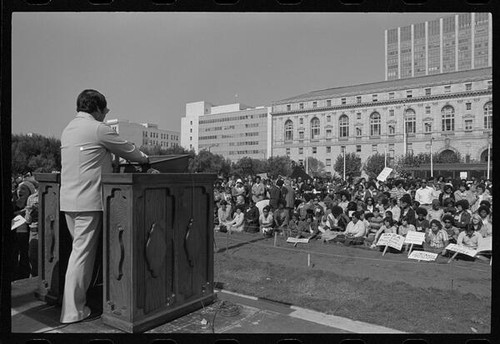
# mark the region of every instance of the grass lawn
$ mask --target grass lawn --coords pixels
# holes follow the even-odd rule
[[[355,247],[346,247],[335,244],[326,244],[316,241],[295,247],[280,237],[275,248],[273,238],[265,239],[257,234],[233,234],[229,236],[216,232],[215,281],[224,289],[299,306],[330,314],[384,326],[407,332],[426,333],[489,333],[491,329],[491,266],[482,262],[471,262],[457,261],[447,264],[445,259],[430,263],[411,261],[403,254],[387,254],[383,257],[379,251]],[[311,266],[306,265],[308,253],[311,260]]]

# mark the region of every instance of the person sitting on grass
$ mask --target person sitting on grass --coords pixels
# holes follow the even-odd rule
[[[400,217],[399,224],[401,224],[401,219],[403,216],[407,216],[408,223],[410,223],[414,225],[416,223],[416,219],[415,212],[411,206],[410,206],[412,202],[411,197],[407,194],[405,194],[400,200],[401,212]]]
[[[350,221],[350,220],[341,207],[337,205],[338,206],[333,206],[331,210],[331,217],[329,217],[330,227],[331,231],[345,231],[345,229]]]
[[[376,233],[381,227],[383,225],[384,217],[381,215],[378,207],[374,207],[373,210],[373,216],[370,221],[370,232],[374,232]]]
[[[233,215],[233,220],[229,222],[227,222],[227,228],[230,234],[232,234],[232,232],[243,232],[245,223],[244,222],[244,206],[240,204],[236,206],[236,209],[234,214]]]
[[[299,214],[296,212],[292,212],[292,214],[290,220],[286,229],[285,230],[285,235],[288,237],[298,237],[299,235]]]
[[[397,229],[396,222],[391,218],[387,217],[383,219],[383,224],[375,234],[374,240],[372,245],[369,247],[374,248],[375,248],[378,241],[380,237],[383,233],[397,233]]]
[[[462,231],[464,230],[466,226],[470,223],[471,217],[471,213],[468,211],[469,207],[469,202],[466,200],[460,200],[455,203],[455,206],[457,210],[457,212],[454,217],[455,221],[455,226],[461,230]]]
[[[493,236],[492,235],[492,225],[489,207],[483,205],[478,208],[477,214],[479,215],[482,223],[482,231],[483,237]]]
[[[416,229],[414,225],[408,223],[408,219],[407,216],[403,216],[401,219],[401,224],[398,228],[398,234],[404,237],[406,237],[407,233],[410,231],[416,231]]]
[[[413,201],[412,204],[411,208],[416,212],[416,211],[420,206],[420,202],[416,201]]]
[[[390,201],[391,205],[388,210],[392,213],[392,218],[395,220],[393,221],[399,222],[401,214],[401,209],[398,205],[398,200],[396,199],[391,199]]]
[[[477,249],[479,240],[483,239],[482,238],[481,234],[475,231],[474,226],[473,224],[468,224],[465,229],[465,230],[459,233],[457,240],[457,244],[460,245],[473,249]]]
[[[373,209],[375,206],[373,197],[367,197],[365,201],[366,205],[366,209],[365,212],[369,212],[373,213]]]
[[[430,226],[429,222],[426,218],[428,214],[427,210],[423,207],[419,207],[416,211],[417,218],[415,227],[418,232],[425,232],[425,233],[429,230]]]
[[[446,254],[446,247],[449,242],[448,236],[446,232],[442,227],[442,223],[434,218],[430,223],[430,231],[426,234],[424,244],[424,250],[427,251],[444,255]]]
[[[288,209],[285,208],[285,203],[286,203],[283,199],[279,199],[281,200],[278,200],[278,209],[275,210],[273,215],[274,221],[274,227],[275,231],[277,231],[281,233],[287,228],[289,220],[289,213]]]
[[[342,243],[346,245],[356,245],[363,244],[366,233],[365,225],[361,218],[361,213],[356,211],[352,215],[352,220],[348,224],[344,233],[339,235],[333,239],[333,243],[334,242]]]
[[[457,244],[457,239],[460,232],[458,228],[454,226],[454,220],[453,216],[449,215],[444,215],[442,221],[444,225],[443,229],[445,230],[447,234],[449,239],[449,243]]]
[[[317,224],[314,220],[313,214],[312,213],[308,213],[305,218],[305,220],[299,221],[298,226],[298,233],[297,238],[307,238],[312,239],[317,238],[320,233]]]
[[[245,217],[244,215],[245,223],[245,231],[250,233],[254,233],[259,232],[259,217],[260,215],[259,210],[255,203],[254,199],[251,198],[249,201],[249,205],[247,209],[245,211]]]
[[[273,215],[270,211],[270,206],[268,205],[263,208],[263,212],[259,217],[259,221],[260,231],[264,236],[269,237],[273,235],[273,228],[274,220]]]
[[[327,231],[331,230],[330,223],[332,217],[333,219],[333,216],[331,214],[331,209],[329,208],[327,208],[325,213],[320,217],[318,223],[318,227],[319,231],[323,233],[326,231]]]
[[[431,208],[432,209],[428,210],[427,219],[429,221],[429,225],[431,221],[435,219],[439,221],[441,221],[444,214],[444,210],[440,207],[440,204],[438,199],[434,199],[431,204]]]
[[[226,200],[221,200],[220,202],[220,206],[218,210],[219,230],[221,232],[227,232],[227,223],[232,221],[231,214],[232,210],[230,204],[229,206]]]
[[[341,190],[339,193],[341,199],[339,203],[337,204],[343,209],[344,213],[347,209],[347,208],[349,201],[349,195],[347,191]]]

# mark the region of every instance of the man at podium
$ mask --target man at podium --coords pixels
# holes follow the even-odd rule
[[[77,115],[64,129],[61,138],[61,175],[60,206],[65,215],[68,228],[73,239],[72,250],[70,255],[66,275],[60,323],[71,323],[80,321],[90,316],[91,310],[86,305],[86,293],[91,281],[94,262],[98,245],[99,235],[102,229],[103,208],[101,186],[101,174],[112,172],[112,153],[128,160],[144,164],[149,164],[149,158],[132,144],[123,139],[110,127],[102,122],[109,111],[106,98],[96,90],[86,89],[77,98]]]

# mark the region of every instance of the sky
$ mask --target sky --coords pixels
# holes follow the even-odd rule
[[[82,90],[89,88],[98,90],[106,96],[110,112],[105,119],[117,118],[142,123],[155,123],[162,129],[179,131],[187,102],[204,101],[217,105],[240,103],[250,106],[269,106],[272,102],[316,90],[384,80],[384,30],[446,16],[442,13],[223,13],[44,12],[24,13],[16,12],[12,18],[12,132],[16,134],[37,133],[46,136],[59,138],[64,128],[76,113],[76,98]]]

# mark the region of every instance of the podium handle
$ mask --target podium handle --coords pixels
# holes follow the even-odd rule
[[[50,252],[49,261],[51,264],[54,260],[55,239],[54,226],[55,219],[54,215],[51,215],[47,218],[49,218],[50,224],[50,230],[49,237],[51,241],[50,246]]]
[[[189,266],[193,268],[194,264],[191,258],[191,256],[189,250],[187,246],[187,242],[188,242],[190,236],[190,232],[192,228],[194,220],[192,219],[194,218],[190,218],[187,228],[184,240],[184,249]]]

